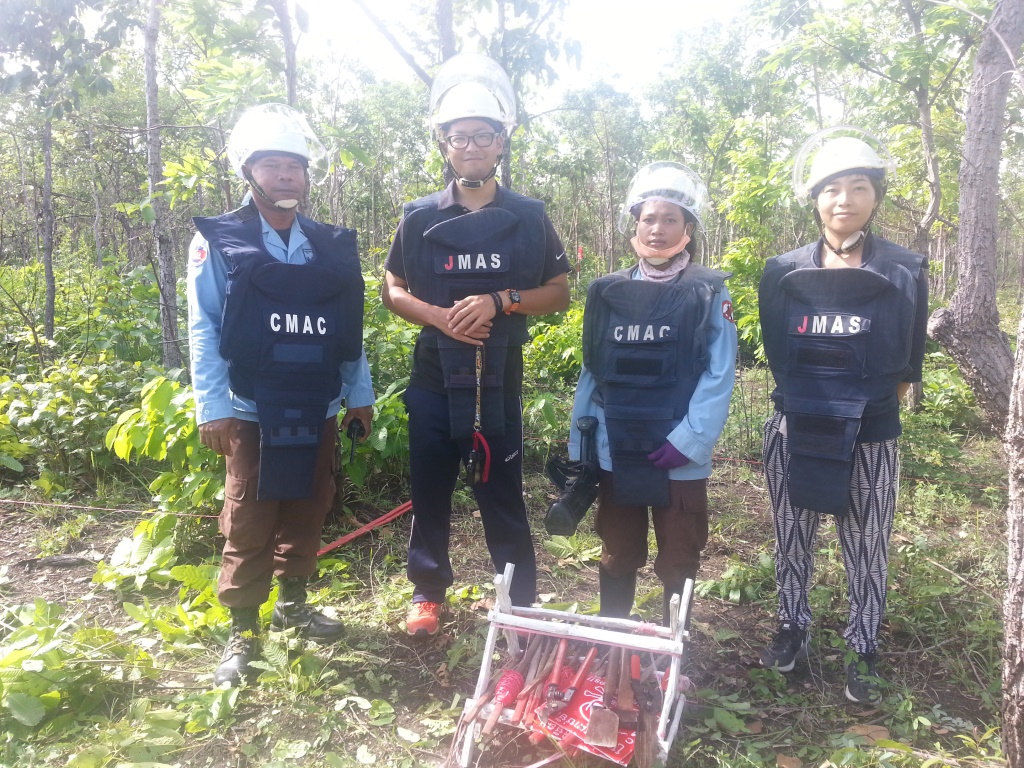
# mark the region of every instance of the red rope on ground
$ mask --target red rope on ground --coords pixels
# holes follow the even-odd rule
[[[412,505],[411,501],[406,501],[398,507],[376,519],[345,535],[322,548],[318,551],[317,556],[320,557],[329,552],[340,547],[367,532],[391,521],[404,514],[412,509]]]

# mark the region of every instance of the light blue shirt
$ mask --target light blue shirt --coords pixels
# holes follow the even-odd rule
[[[220,354],[221,327],[229,266],[227,261],[218,250],[212,249],[201,233],[196,233],[190,245],[187,272],[187,296],[189,315],[189,338],[197,424],[232,417],[258,422],[257,408],[254,401],[239,396],[230,390],[227,361]],[[330,403],[325,418],[336,416],[340,411],[342,399],[346,401],[347,409],[373,405],[375,399],[368,362],[364,351],[358,360],[342,363],[340,368],[343,385],[340,395]],[[300,264],[307,262],[314,255],[312,246],[302,232],[297,219],[293,220],[288,246],[261,215],[263,243],[273,257],[285,263]]]
[[[694,480],[710,477],[713,449],[726,423],[735,377],[735,367],[738,345],[736,328],[732,320],[732,303],[728,289],[724,288],[714,298],[707,332],[708,366],[700,377],[690,401],[686,416],[666,437],[689,461],[688,465],[668,471],[671,480]],[[579,417],[588,415],[597,416],[596,444],[601,469],[613,470],[603,408],[593,401],[597,381],[584,365],[576,390],[570,432],[569,453],[571,460],[580,460],[580,433],[576,426]],[[637,269],[632,279],[643,279]]]

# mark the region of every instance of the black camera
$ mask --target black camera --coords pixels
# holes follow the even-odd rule
[[[544,523],[549,535],[571,536],[576,532],[577,526],[598,496],[598,462],[595,439],[598,420],[593,416],[582,416],[576,422],[581,434],[580,462],[573,462],[557,457],[551,457],[546,464],[545,470],[548,477],[562,492],[560,496],[549,508]]]

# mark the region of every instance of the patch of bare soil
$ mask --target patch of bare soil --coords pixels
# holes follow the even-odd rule
[[[472,693],[478,672],[493,573],[480,522],[465,494],[453,524],[451,552],[459,590],[441,636],[424,643],[407,637],[401,629],[409,593],[404,581],[404,557],[411,519],[407,514],[332,553],[347,561],[351,589],[329,599],[350,629],[345,642],[316,652],[351,694],[393,701],[398,726],[423,730],[423,712],[432,705],[453,713],[452,705]],[[848,723],[883,720],[886,713],[848,706],[843,699],[843,652],[820,643],[809,661],[779,683],[775,694],[767,693],[756,655],[774,632],[774,601],[770,592],[757,602],[736,605],[715,597],[697,598],[693,614],[693,638],[685,671],[698,688],[755,702],[750,718],[767,731],[818,744]],[[190,740],[181,765],[240,768],[265,764],[279,739],[309,741],[322,754],[333,752],[351,757],[359,744],[374,743],[375,734],[336,706],[342,693],[309,697],[261,685],[243,692],[232,725],[211,736]],[[39,558],[39,545],[54,522],[23,507],[0,502],[0,565],[7,565],[10,582],[0,587],[5,604],[26,602],[38,597],[84,609],[87,620],[124,627],[129,621],[112,593],[92,586],[93,561],[108,554],[136,521],[116,517],[88,526],[64,553],[83,560],[49,561]],[[756,476],[738,469],[717,473],[711,487],[713,530],[701,569],[701,580],[716,579],[735,563],[756,563],[758,554],[770,549],[773,536],[765,495]],[[945,713],[970,721],[986,709],[978,695],[951,684],[942,666],[950,641],[938,637],[930,648],[897,624],[895,631],[886,633],[885,673],[892,683],[918,698],[924,710],[939,704]],[[597,607],[597,562],[584,556],[559,559],[546,550],[542,519],[553,494],[544,477],[529,475],[526,494],[536,530],[540,593],[551,603],[578,603],[581,609]],[[212,645],[188,660],[167,658],[167,673],[157,685],[168,695],[177,690],[206,690],[221,649]],[[494,768],[526,766],[552,753],[549,746],[530,746],[523,733],[501,727],[478,765]],[[668,764],[701,765],[700,755],[686,754],[686,724],[700,726],[714,704],[699,695],[687,705],[684,727]],[[660,586],[649,566],[640,573],[637,602],[647,618],[657,619],[661,609]],[[353,517],[338,521],[324,533],[326,541],[387,511],[353,505]],[[447,756],[450,738],[443,738],[435,749],[415,748],[404,753],[425,765],[440,765]],[[580,553],[599,545],[588,517],[581,526]],[[827,618],[816,635],[835,638],[843,627]],[[172,601],[174,589],[151,598]],[[328,577],[310,586],[326,589],[332,580]],[[577,760],[572,765],[608,765]]]
[[[28,603],[37,598],[76,608],[87,607],[86,614],[105,621],[116,613],[119,623],[123,623],[123,614],[111,598],[106,599],[93,588],[92,580],[97,562],[108,556],[121,537],[131,530],[135,521],[109,516],[87,525],[76,539],[61,547],[59,553],[41,554],[52,549],[53,532],[65,518],[77,511],[69,506],[65,512],[59,504],[23,504],[0,499],[0,566],[6,566],[9,582],[2,586],[6,604]]]

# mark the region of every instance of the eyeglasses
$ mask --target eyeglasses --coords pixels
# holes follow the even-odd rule
[[[495,132],[482,132],[471,136],[458,134],[445,137],[444,141],[452,148],[460,150],[465,149],[469,146],[470,140],[478,147],[483,148],[490,147],[493,143],[495,138],[498,134]]]

